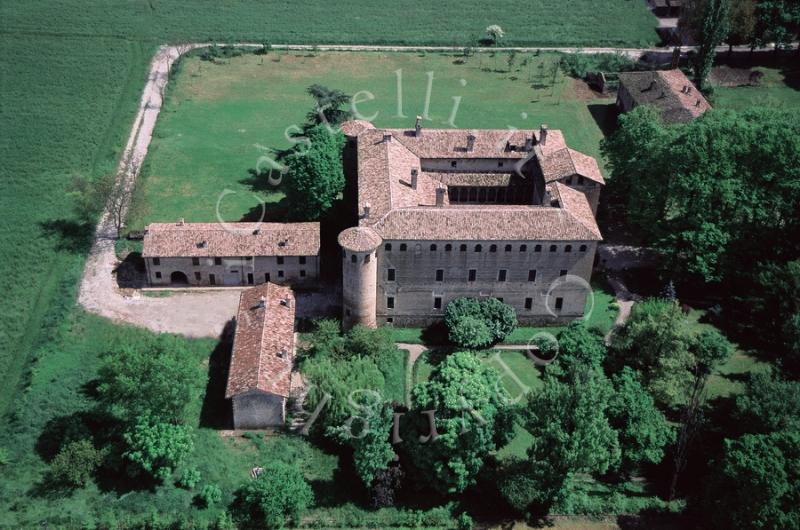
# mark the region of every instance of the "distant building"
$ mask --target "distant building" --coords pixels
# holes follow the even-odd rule
[[[316,280],[319,275],[319,258],[320,238],[319,223],[185,223],[181,221],[177,223],[154,223],[147,226],[144,238],[143,252],[148,282],[152,286],[228,286],[253,285],[268,282],[296,284]]]
[[[521,323],[565,322],[583,315],[597,242],[602,239],[594,216],[604,181],[595,159],[568,148],[560,131],[542,126],[538,131],[423,129],[420,117],[413,129],[377,129],[366,121],[349,121],[342,126],[357,160],[358,226],[346,229],[337,238],[343,250],[343,318],[345,326],[393,323],[400,325],[424,325],[441,319],[448,302],[461,296],[496,297],[514,307]],[[582,279],[586,283],[563,281],[568,275]]]
[[[661,115],[664,122],[668,124],[690,122],[712,107],[702,94],[681,70],[669,70],[634,72],[624,72],[619,74],[619,86],[617,98],[617,106],[620,112],[627,112],[640,105],[651,105],[657,108]]]
[[[289,395],[295,344],[294,336],[295,300],[291,288],[268,283],[242,291],[236,318],[236,327],[225,397],[232,400],[234,429],[259,429],[284,426],[286,401]]]

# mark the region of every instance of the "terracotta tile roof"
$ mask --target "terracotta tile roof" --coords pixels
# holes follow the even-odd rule
[[[540,159],[540,165],[546,182],[550,182],[574,175],[578,175],[600,184],[606,184],[595,159],[584,154],[568,148],[564,148],[549,153]]]
[[[364,252],[373,250],[381,244],[382,240],[380,236],[371,228],[367,227],[351,227],[341,232],[338,237],[338,242],[341,247],[356,252]]]
[[[356,137],[365,130],[370,129],[374,129],[374,125],[370,122],[365,120],[350,120],[341,124],[341,129],[343,133],[347,136],[352,137]]]
[[[285,397],[289,395],[291,374],[294,354],[294,335],[295,299],[291,288],[269,283],[265,283],[242,292],[236,319],[236,327],[226,392],[226,399],[246,392],[257,390]]]
[[[514,162],[537,158],[551,171],[560,175],[578,174],[602,184],[604,180],[594,159],[566,147],[562,132],[550,129],[534,131],[432,129],[424,128],[418,137],[414,130],[369,128],[362,124],[347,127],[361,131],[357,134],[358,150],[358,201],[361,227],[372,227],[378,236],[388,239],[466,239],[483,240],[523,239],[560,240],[564,239],[591,240],[601,239],[593,218],[587,223],[582,214],[591,210],[583,194],[569,195],[574,200],[561,202],[557,207],[532,205],[451,205],[445,192],[441,207],[436,206],[437,187],[449,185],[506,185],[513,177],[514,163],[500,171],[475,173],[430,170],[434,159],[507,159]],[[345,237],[345,244],[357,245],[354,233]],[[586,203],[585,208],[575,206],[581,198]],[[416,190],[412,184],[412,174],[416,170]],[[568,208],[578,208],[576,213]]]
[[[320,244],[319,223],[308,222],[304,223],[206,223],[153,223],[147,226],[144,240],[143,257],[227,257],[250,256],[310,256],[318,254]]]
[[[637,105],[651,104],[660,109],[664,123],[678,123],[690,121],[712,107],[702,94],[688,78],[678,69],[641,72],[624,72],[619,74],[619,82],[627,91]]]

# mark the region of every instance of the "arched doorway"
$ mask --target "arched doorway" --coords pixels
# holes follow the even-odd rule
[[[184,285],[188,285],[188,279],[185,273],[180,271],[176,271],[171,273],[170,278],[170,282],[173,284]]]

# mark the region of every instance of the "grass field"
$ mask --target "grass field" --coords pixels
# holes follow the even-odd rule
[[[800,67],[796,66],[792,68],[788,67],[782,69],[763,67],[754,68],[753,70],[763,72],[763,78],[758,86],[714,87],[713,103],[716,108],[723,108],[741,111],[746,110],[754,106],[769,106],[782,108],[789,107],[800,108],[800,89],[790,86],[787,82],[787,78],[792,77],[796,80],[800,77]]]
[[[316,82],[369,100],[357,106],[357,111],[380,126],[412,127],[414,116],[425,112],[428,72],[434,75],[426,127],[450,127],[455,97],[461,98],[453,123],[458,127],[535,128],[544,123],[563,130],[570,146],[599,158],[599,142],[603,134],[592,113],[605,119],[609,99],[596,99],[589,91],[557,69],[557,54],[518,54],[509,72],[508,54],[478,55],[466,59],[450,54],[389,53],[325,53],[311,54],[274,52],[264,57],[249,53],[217,65],[194,57],[184,59],[174,80],[152,142],[130,227],[140,229],[149,221],[172,221],[183,216],[188,221],[214,221],[219,213],[225,220],[238,220],[264,200],[272,217],[281,218],[283,193],[268,184],[266,177],[254,178],[250,171],[271,167],[265,157],[274,158],[273,151],[291,146],[284,133],[288,127],[302,125],[313,102],[305,89]],[[397,71],[402,71],[402,117],[398,117]]]

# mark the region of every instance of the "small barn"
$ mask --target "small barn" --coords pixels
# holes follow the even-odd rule
[[[286,400],[289,395],[295,345],[294,335],[295,299],[291,288],[270,283],[266,283],[242,292],[239,303],[226,392],[226,397],[232,401],[234,429],[260,429],[283,426],[285,421]]]
[[[687,77],[683,72],[677,69],[658,71],[623,72],[619,73],[619,84],[616,104],[620,112],[627,112],[640,105],[651,105],[659,111],[665,124],[683,123],[690,122],[712,107],[703,95]]]

